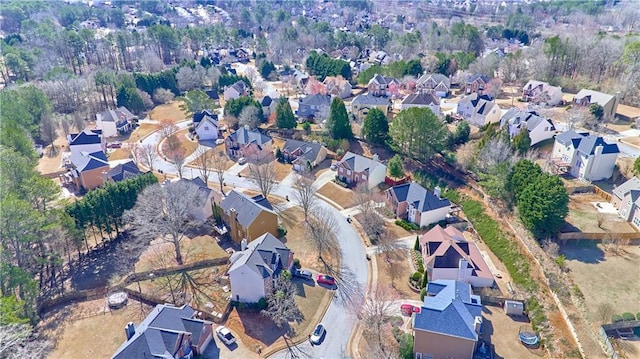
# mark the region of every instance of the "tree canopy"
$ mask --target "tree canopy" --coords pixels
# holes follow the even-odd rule
[[[329,134],[333,139],[349,139],[353,137],[353,133],[344,102],[339,98],[337,97],[333,99],[330,109],[329,117],[326,122],[326,127]]]
[[[405,174],[403,165],[403,161],[401,157],[397,154],[396,153],[389,161],[388,166],[388,170],[389,176],[390,176],[397,179],[398,178],[404,177]]]
[[[282,96],[278,101],[276,108],[276,125],[278,128],[289,129],[295,128],[297,124],[295,117],[290,105],[288,98]]]
[[[318,78],[318,80],[323,81],[326,76],[335,76],[340,75],[347,80],[351,79],[352,73],[349,63],[343,60],[330,58],[327,54],[319,54],[315,51],[312,51],[305,62],[305,66],[310,73]]]
[[[381,110],[377,108],[372,108],[367,114],[364,120],[361,132],[364,139],[371,143],[379,145],[384,145],[388,138],[389,126],[387,118]]]
[[[560,178],[559,177],[546,174],[541,174],[522,191],[517,199],[519,216],[524,225],[528,229],[538,238],[545,238],[556,234],[563,224],[568,211],[569,196]]]
[[[406,155],[421,161],[429,160],[436,153],[443,150],[449,136],[449,131],[433,112],[427,108],[409,108],[397,114],[389,129],[389,133],[393,142],[393,146],[400,152]]]
[[[258,108],[258,116],[262,122],[264,116],[261,104],[256,100],[250,97],[246,96],[242,96],[235,99],[230,100],[225,103],[224,110],[225,115],[229,115],[238,118],[245,107],[250,106],[254,106]]]

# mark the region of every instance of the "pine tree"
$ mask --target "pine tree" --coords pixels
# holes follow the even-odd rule
[[[332,102],[330,109],[330,114],[328,120],[327,118],[326,126],[330,136],[334,139],[349,139],[353,138],[353,134],[344,102],[339,98],[336,97]]]
[[[385,115],[381,110],[377,108],[372,108],[367,114],[364,120],[362,128],[362,136],[369,142],[380,145],[384,145],[388,137],[389,126],[388,121]]]
[[[276,108],[276,127],[283,129],[291,129],[296,127],[297,123],[294,115],[289,103],[288,99],[285,97],[281,97],[278,101]]]

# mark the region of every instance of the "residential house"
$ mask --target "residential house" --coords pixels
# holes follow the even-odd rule
[[[562,101],[563,94],[561,87],[552,86],[546,82],[531,80],[523,87],[522,95],[523,101],[539,104],[545,104],[551,106],[559,105]]]
[[[347,98],[351,96],[352,87],[350,83],[341,76],[335,77],[330,76],[325,78],[323,84],[326,90],[326,93],[333,97],[338,97],[342,99]]]
[[[616,112],[619,101],[617,97],[612,95],[607,94],[592,90],[582,89],[574,97],[573,101],[574,105],[583,107],[587,107],[591,104],[598,104],[603,107],[604,113],[604,118],[611,119],[615,117]]]
[[[390,86],[400,86],[400,82],[397,78],[383,76],[379,74],[375,74],[369,81],[367,86],[369,95],[378,96],[391,96]]]
[[[217,115],[213,117],[206,115],[201,118],[201,119],[195,126],[195,131],[200,141],[215,140],[222,136],[218,122]]]
[[[403,100],[401,104],[401,110],[415,107],[420,108],[429,108],[435,115],[440,115],[440,98],[430,93],[422,92],[417,93],[409,94]]]
[[[192,119],[194,126],[197,126],[200,121],[205,117],[209,117],[217,121],[218,121],[218,115],[214,112],[210,110],[202,110],[202,111],[194,113]]]
[[[107,174],[107,181],[113,183],[123,181],[135,177],[139,175],[145,174],[145,172],[142,172],[135,163],[135,162],[131,160],[126,162],[119,164],[109,170]]]
[[[71,170],[67,174],[67,180],[71,181],[75,184],[77,188],[82,188],[87,191],[94,189],[103,185],[106,179],[107,174],[110,169],[108,161],[104,152],[98,151],[92,153],[81,151],[83,152],[72,152],[70,158],[70,164]]]
[[[471,124],[481,127],[487,124],[492,123],[499,122],[502,114],[501,110],[495,102],[487,96],[486,96],[473,93],[462,98],[458,103],[457,110],[457,114],[467,120]]]
[[[500,124],[501,129],[508,125],[508,129],[511,139],[517,135],[522,131],[528,131],[532,146],[543,141],[553,138],[556,132],[556,127],[551,119],[543,117],[536,112],[532,111],[523,111],[517,108],[512,108],[503,115],[502,116]]]
[[[369,57],[369,62],[374,64],[381,65],[385,65],[389,64],[392,60],[391,56],[388,53],[384,51],[380,50],[381,51],[371,51]]]
[[[91,153],[101,151],[106,153],[106,143],[104,138],[102,135],[102,130],[96,129],[86,129],[79,133],[69,134],[67,138],[69,145],[70,153],[86,152]]]
[[[177,182],[187,183],[193,185],[197,187],[200,194],[203,199],[202,203],[192,203],[191,215],[199,221],[203,222],[213,215],[213,206],[212,202],[213,196],[213,192],[208,186],[206,182],[199,176],[192,179],[188,179],[184,178],[178,180]]]
[[[110,109],[96,114],[96,127],[102,131],[102,135],[107,138],[116,136],[127,133],[132,130],[132,122],[135,117],[129,110],[124,107],[119,107],[114,110]]]
[[[448,199],[440,197],[440,188],[436,187],[432,193],[417,183],[406,183],[389,188],[385,193],[387,202],[392,208],[397,218],[403,219],[416,224],[422,227],[445,220],[451,211],[451,203]]]
[[[116,359],[143,358],[191,358],[202,354],[213,340],[213,329],[212,322],[197,318],[197,311],[187,305],[178,307],[168,304],[158,304],[153,310],[139,325],[135,326],[130,321],[125,328],[126,340],[116,351],[111,358]]]
[[[259,131],[258,129],[250,130],[245,127],[241,127],[236,131],[225,138],[225,148],[228,155],[232,157],[244,157],[250,160],[258,160],[268,158],[273,155],[272,142],[273,142],[271,137]]]
[[[450,92],[451,86],[450,80],[447,76],[440,74],[423,74],[416,82],[416,89],[421,92],[427,92],[434,93],[438,96],[443,98],[448,96]]]
[[[292,82],[299,88],[297,89],[303,90],[306,88],[307,84],[309,81],[309,74],[303,72],[298,70],[294,70]]]
[[[283,83],[288,82],[289,82],[291,78],[294,74],[294,70],[290,69],[283,69],[283,70],[279,72],[280,79]]]
[[[246,82],[240,80],[233,84],[229,86],[224,90],[223,95],[225,101],[227,101],[238,98],[242,96],[250,96],[250,89]]]
[[[213,100],[215,105],[219,105],[219,95],[217,90],[215,89],[211,89],[209,90],[205,90],[205,92],[210,99]]]
[[[325,119],[329,116],[331,101],[331,95],[314,94],[316,95],[310,95],[299,99],[299,104],[297,114],[300,118],[305,119],[309,119],[313,121],[317,119]]]
[[[482,74],[474,74],[467,77],[465,83],[465,94],[478,93],[476,94],[482,95],[484,91],[485,86],[489,81],[488,77]]]
[[[452,226],[443,227],[437,225],[419,238],[420,246],[425,269],[431,282],[442,279],[459,281],[470,285],[475,288],[493,286],[494,278],[485,260],[474,242],[466,240],[462,232]]]
[[[231,237],[236,243],[240,243],[244,239],[250,242],[267,232],[278,237],[278,221],[277,216],[268,200],[261,195],[250,197],[240,192],[233,190],[221,201],[220,206],[222,213],[223,221],[227,224]]]
[[[452,280],[436,280],[427,284],[426,296],[419,312],[414,315],[413,320],[414,350],[414,358],[421,359],[431,358],[436,359],[454,358],[459,359],[471,359],[474,355],[479,337],[482,331],[482,309],[481,298],[473,293],[469,284]]]
[[[556,137],[551,157],[556,167],[568,169],[567,170],[571,176],[584,180],[591,181],[595,181],[607,179],[612,176],[619,151],[617,144],[610,144],[604,141],[602,137],[591,135],[588,133],[578,133],[572,130],[570,130],[556,136]]]
[[[337,177],[350,185],[354,186],[360,183],[366,184],[368,188],[372,188],[384,182],[387,170],[386,165],[380,162],[378,156],[374,155],[372,159],[367,158],[348,151],[336,165]]]
[[[249,62],[250,58],[250,56],[249,52],[244,50],[245,49],[228,49],[227,52],[227,59],[231,62],[238,62],[245,63]]]
[[[272,98],[268,95],[263,96],[259,101],[262,108],[264,119],[268,119],[271,114],[275,114],[276,110],[277,102],[277,100]]]
[[[388,113],[391,103],[389,99],[385,97],[374,96],[371,94],[362,94],[355,97],[351,102],[350,106],[350,110],[353,115],[360,120],[363,120],[372,108],[377,108],[381,110],[385,115]]]
[[[255,303],[264,298],[273,291],[277,279],[283,270],[291,270],[293,266],[293,254],[284,243],[270,233],[265,233],[248,244],[244,240],[242,244],[242,251],[234,253],[230,258],[231,264],[228,273],[231,287],[232,297],[234,301],[249,303]]]
[[[306,171],[314,168],[326,159],[328,150],[327,148],[318,143],[312,143],[290,139],[287,139],[281,151],[285,161],[289,162],[293,165],[293,169],[297,171]]]
[[[618,211],[621,217],[625,219],[625,221],[633,223],[640,230],[640,180],[638,177],[634,177],[612,190],[611,202]]]

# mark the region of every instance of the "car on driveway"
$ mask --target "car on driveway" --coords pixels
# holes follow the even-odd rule
[[[218,145],[224,144],[225,140],[221,138],[217,139],[216,138],[215,144]]]
[[[293,276],[301,278],[307,280],[313,280],[313,276],[311,272],[308,270],[303,269],[301,270],[295,269],[292,274],[293,274]]]
[[[332,286],[336,285],[335,284],[335,279],[332,277],[327,275],[321,274],[320,273],[317,277],[317,283]]]
[[[229,330],[229,329],[223,326],[220,326],[216,328],[216,333],[220,340],[226,344],[227,345],[231,345],[235,343],[236,341],[235,337],[233,335]]]
[[[326,332],[324,327],[322,323],[321,323],[316,326],[310,338],[311,343],[316,344],[320,344],[324,335]]]
[[[118,141],[114,141],[116,142],[112,142],[107,145],[107,148],[120,148],[122,147],[122,143]]]
[[[239,165],[243,165],[247,163],[247,159],[244,157],[240,157],[242,158],[239,158],[237,162]]]
[[[403,315],[410,316],[413,314],[411,313],[416,313],[420,312],[420,308],[416,306],[409,304],[402,304],[400,308]]]

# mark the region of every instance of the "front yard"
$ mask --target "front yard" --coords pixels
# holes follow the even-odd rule
[[[317,191],[317,193],[329,199],[337,204],[344,209],[354,206],[354,196],[353,191],[342,187],[332,182],[328,182]]]
[[[184,102],[176,100],[170,103],[157,106],[149,113],[149,119],[157,121],[168,121],[174,124],[186,120],[186,114],[179,108]]]
[[[174,133],[173,135],[177,140],[179,147],[183,152],[184,159],[190,155],[196,150],[198,146],[198,142],[194,140],[188,138],[189,133],[189,129],[185,128]],[[170,138],[165,138],[161,143],[161,151],[165,157],[170,157]]]

